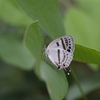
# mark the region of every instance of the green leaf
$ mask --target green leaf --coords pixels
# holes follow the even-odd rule
[[[47,64],[43,62],[41,65],[40,69],[41,77],[46,83],[48,89],[51,99],[52,100],[63,100],[63,99],[67,93],[68,89],[68,84],[65,74],[63,70],[59,70],[54,66],[50,66]]]
[[[8,63],[17,67],[27,70],[29,70],[33,68],[34,61],[32,57],[31,57],[29,53],[25,48],[22,43],[23,42],[16,38],[15,37],[13,34],[1,34],[0,37],[0,58],[7,63]]]
[[[1,18],[6,21],[12,24],[19,25],[26,25],[30,23],[31,22],[33,21],[23,13],[18,7],[14,1],[15,0],[0,0],[0,18]]]
[[[36,67],[37,71],[36,69],[37,72],[35,73],[38,74],[41,79],[45,81],[49,92],[50,96],[52,100],[62,100],[65,96],[67,92],[68,88],[68,85],[65,74],[64,74],[63,70],[61,71],[60,71],[53,66],[55,68],[51,68],[53,67],[48,65],[49,64],[42,63],[41,65]],[[38,23],[37,21],[33,23],[28,27],[27,32],[24,39],[25,43],[27,47],[30,51],[32,55],[36,60],[37,64],[39,65],[40,62],[42,58],[41,58],[44,41],[43,38],[40,27],[39,28]],[[55,94],[56,92],[56,96]]]
[[[38,20],[39,21],[39,25],[50,35],[53,39],[59,37],[63,35],[65,35],[65,33],[63,25],[61,20],[60,15],[58,11],[58,5],[57,0],[28,0],[30,1],[26,0],[16,0],[16,1],[21,8],[30,18],[34,20]]]
[[[100,51],[99,51],[85,47],[77,44],[75,46],[74,59],[74,60],[87,63],[100,64]]]
[[[90,15],[93,19],[93,21],[94,19],[97,24],[98,22],[98,27],[99,29],[100,21],[100,10],[99,12],[100,6],[100,1],[98,0],[76,0],[79,5],[80,9],[81,9]]]
[[[95,64],[88,64],[91,69],[96,72],[97,71],[99,70],[99,65]]]
[[[74,8],[70,9],[66,12],[64,20],[64,22],[66,29],[67,34],[69,34],[73,35],[73,36],[75,39],[75,43],[78,44],[86,46],[90,48],[97,49],[98,51],[100,46],[99,41],[100,43],[99,35],[100,31],[99,24],[95,21],[95,17],[94,19],[93,16],[85,11],[81,10],[81,8]],[[94,11],[93,9],[92,13]]]
[[[99,12],[100,6],[100,1],[96,0],[90,1],[92,0],[83,1],[85,0],[77,0],[78,5],[79,4],[78,8],[74,7],[76,8],[72,8],[67,11],[65,15],[64,22],[66,29],[67,33],[73,35],[75,39],[75,43],[78,44],[86,46],[90,48],[96,49],[99,50],[100,44],[99,45],[100,39],[99,40],[100,27],[99,29],[100,23],[100,10]],[[95,65],[94,67],[93,63],[91,66],[90,64],[91,69],[96,70],[94,69],[98,70],[99,66]],[[94,62],[94,61],[92,62],[88,60],[87,62],[95,63],[98,61]],[[90,58],[91,59],[93,58],[94,59],[91,55]],[[97,57],[95,58],[98,58],[98,54]],[[84,58],[87,59],[87,58],[88,57]],[[89,57],[88,58],[89,60]]]
[[[39,65],[42,58],[42,52],[43,54],[42,50],[43,51],[44,42],[43,35],[42,35],[40,27],[38,26],[38,22],[37,21],[35,22],[30,25],[29,26],[26,31],[26,36],[25,34],[24,40],[25,44],[31,53],[31,54],[35,59],[37,66]]]
[[[87,94],[92,91],[100,87],[100,82],[99,77],[100,79],[100,73],[96,74],[94,74],[82,79],[81,81],[80,79],[80,84],[84,92]],[[74,85],[72,85],[69,89],[68,93],[66,97],[68,100],[76,100],[81,97],[81,94],[77,86],[76,85],[75,83]],[[73,94],[73,95],[72,96],[72,94]]]

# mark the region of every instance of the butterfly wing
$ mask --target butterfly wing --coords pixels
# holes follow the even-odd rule
[[[56,47],[60,48],[58,47],[60,47],[65,50],[66,50],[71,53],[74,52],[74,40],[72,36],[70,35],[66,36],[64,36],[56,39],[49,44],[47,48],[48,49]]]
[[[46,54],[53,64],[55,64],[57,67],[60,66],[60,69],[64,68],[69,66],[70,62],[72,61],[74,48],[74,42],[73,37],[69,35],[70,36],[64,36],[57,39],[56,39],[49,44],[46,49],[46,53],[45,51]],[[66,66],[61,66],[64,65]]]

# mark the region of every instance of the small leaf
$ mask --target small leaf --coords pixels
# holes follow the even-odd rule
[[[51,98],[51,100],[63,100],[63,99],[67,93],[68,89],[68,84],[65,74],[63,70],[59,70],[54,66],[50,66],[47,64],[43,62],[40,68],[41,78],[45,81]]]
[[[63,25],[61,20],[60,15],[58,11],[58,5],[57,0],[28,0],[30,1],[26,0],[16,0],[16,1],[21,8],[30,18],[34,20],[38,20],[39,21],[39,25],[50,35],[53,39],[59,37],[63,35],[65,35],[65,33]]]
[[[18,39],[13,36],[15,35],[8,33],[10,34],[1,34],[0,37],[0,55],[1,59],[7,63],[8,63],[17,67],[27,70],[29,70],[33,68],[34,61],[32,57],[31,57],[29,53],[25,48],[22,43],[23,42]]]
[[[99,51],[85,47],[77,44],[75,46],[74,59],[74,60],[87,63],[100,64],[100,51]]]
[[[24,40],[25,44],[31,53],[32,55],[35,59],[37,65],[39,65],[42,58],[42,52],[44,44],[44,42],[43,35],[42,35],[40,27],[38,26],[38,22],[37,21],[35,22],[30,25],[29,26],[26,31],[26,36],[25,34]]]

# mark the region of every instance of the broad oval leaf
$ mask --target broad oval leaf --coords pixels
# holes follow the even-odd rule
[[[100,6],[99,5],[100,1],[97,0],[93,1],[89,1],[77,0],[77,3],[80,5],[78,6],[80,7],[76,8],[77,7],[69,9],[65,14],[64,21],[65,26],[66,28],[67,34],[69,34],[73,35],[75,39],[75,43],[78,44],[86,46],[90,48],[99,50],[99,44],[100,40],[99,37],[100,27],[99,29],[100,23],[100,17],[99,19],[100,14],[99,10]],[[100,66],[96,65],[94,66],[92,63],[90,66],[94,71],[96,67],[97,71],[99,67]],[[87,58],[86,56],[85,60]],[[90,62],[93,63],[95,62]],[[89,60],[89,57],[88,58]]]
[[[58,7],[57,0],[28,0],[30,1],[26,0],[16,0],[16,1],[21,8],[30,18],[34,20],[38,20],[39,21],[39,25],[54,39],[55,38],[65,35],[65,33],[63,25],[61,20],[60,15],[58,11]]]
[[[100,30],[98,22],[95,21],[95,17],[94,19],[93,16],[85,11],[81,10],[81,8],[74,8],[70,9],[66,12],[64,20],[65,27],[67,34],[71,35],[69,34],[73,35],[73,36],[75,39],[75,43],[78,44],[87,46],[87,47],[99,50],[99,45],[100,47],[99,42],[100,42],[99,35]],[[92,11],[92,12],[96,12],[94,11],[96,10]]]
[[[23,69],[28,70],[32,69],[34,64],[34,60],[24,46],[23,47],[22,41],[16,38],[15,35],[8,33],[10,34],[6,34],[4,33],[0,35],[0,57],[3,61],[7,63]]]
[[[31,54],[35,59],[37,65],[39,65],[42,58],[42,52],[44,44],[44,42],[43,35],[42,35],[40,27],[38,26],[38,22],[37,21],[33,23],[29,25],[29,26],[26,31],[25,38],[24,36],[24,41],[26,46],[29,50],[31,53]]]
[[[68,85],[66,77],[63,71],[64,70],[60,71],[57,69],[55,68],[57,67],[52,68],[52,66],[47,65],[49,64],[41,63],[41,65],[36,67],[35,70],[36,74],[39,75],[39,76],[42,80],[46,82],[47,87],[51,98],[53,100],[62,100],[65,96],[67,92],[68,88]],[[43,38],[40,27],[38,26],[38,22],[34,22],[36,23],[32,23],[28,28],[26,32],[26,34],[24,40],[27,47],[30,51],[32,55],[36,60],[37,63],[39,64],[41,60],[41,58],[42,52],[41,52],[43,48],[43,44],[44,44]]]
[[[100,64],[100,51],[99,51],[85,47],[77,44],[75,46],[74,59],[74,60],[87,63]]]
[[[67,94],[68,88],[68,83],[66,77],[66,76],[63,70],[59,70],[54,66],[50,66],[47,64],[43,62],[41,65],[40,70],[41,78],[46,82],[47,88],[49,92],[51,99],[52,100],[63,100],[66,94]]]
[[[0,18],[1,18],[6,21],[12,24],[19,25],[26,25],[30,23],[31,22],[33,21],[29,18],[29,17],[25,15],[26,14],[22,12],[17,5],[16,6],[15,0],[0,0]]]

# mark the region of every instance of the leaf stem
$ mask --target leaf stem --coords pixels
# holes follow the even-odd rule
[[[79,82],[72,68],[70,68],[71,70],[72,77],[73,77],[81,93],[84,99],[84,100],[88,100],[88,99],[83,90],[80,84],[79,83]]]

